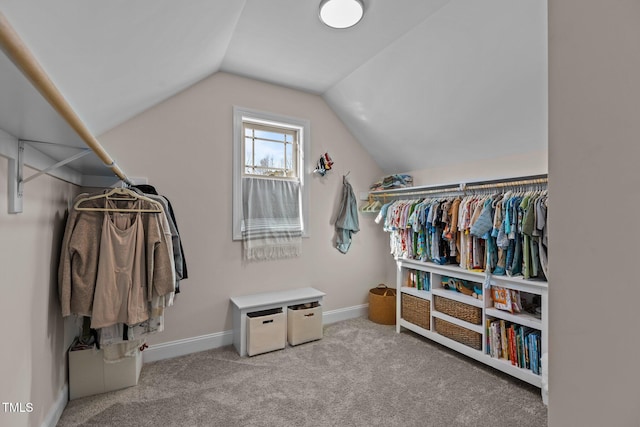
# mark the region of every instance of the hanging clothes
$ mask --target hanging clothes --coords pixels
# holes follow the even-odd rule
[[[384,205],[375,222],[383,222],[383,229],[390,233],[390,252],[396,258],[416,259],[441,264],[458,264],[461,268],[476,271],[487,271],[495,275],[506,275],[546,279],[547,271],[547,192],[542,190],[517,193],[512,192],[448,197],[430,197],[412,200],[397,200]]]
[[[91,317],[93,308],[94,298],[100,255],[100,245],[105,212],[99,211],[79,211],[72,209],[68,217],[63,240],[58,275],[59,294],[63,316],[76,315]],[[171,234],[164,214],[145,214],[140,218],[144,232],[146,252],[144,261],[147,277],[145,285],[149,299],[153,288],[164,294],[175,287],[175,273],[171,242]],[[83,206],[87,208],[104,208],[104,199],[86,200]],[[88,197],[88,193],[77,196],[73,203]],[[161,244],[157,244],[154,238],[161,233]],[[141,208],[149,208],[148,202],[141,202]]]
[[[336,247],[341,253],[346,254],[350,247],[353,234],[359,231],[358,209],[355,196],[351,185],[345,176],[343,176],[343,186],[341,203],[335,224],[336,236]]]
[[[178,225],[172,205],[169,199],[165,196],[158,193],[154,186],[146,184],[133,185],[133,188],[140,190],[144,194],[148,196],[160,196],[166,203],[165,213],[167,214],[170,226],[175,227],[175,236],[172,228],[172,240],[174,240],[174,254],[176,251],[179,255],[181,264],[176,263],[176,273],[179,277],[179,280],[183,280],[188,278],[188,272],[186,258],[183,247],[182,241],[178,227]],[[178,247],[176,249],[175,240],[177,236]],[[176,293],[179,293],[179,287],[176,287]]]
[[[102,230],[100,252],[94,297],[94,306],[91,319],[91,327],[95,329],[110,326],[117,323],[136,324],[148,319],[148,311],[146,305],[146,271],[143,261],[145,254],[145,238],[141,220],[141,214],[119,213],[110,214],[105,212]],[[155,244],[160,244],[161,240],[159,235],[157,239],[153,238]]]
[[[134,338],[142,341],[149,334],[163,329],[164,323],[164,308],[172,304],[176,281],[175,267],[170,226],[163,207],[155,201],[129,192],[130,198],[110,198],[103,193],[92,195],[84,193],[75,198],[74,207],[69,213],[63,238],[58,275],[58,288],[63,316],[77,315],[91,318],[91,327],[97,330],[105,349],[105,359],[112,361],[127,355],[136,348],[133,342],[123,343],[113,339],[116,335],[122,337],[122,342]],[[74,208],[82,201],[82,210]],[[110,345],[118,345],[118,348],[106,348]]]
[[[58,289],[61,306],[62,316],[66,317],[72,314],[80,316],[91,317],[98,264],[100,241],[103,219],[103,212],[93,211],[78,211],[71,209],[68,215],[62,243],[61,255],[58,272]],[[85,203],[90,207],[100,207],[102,202],[98,200],[90,200]],[[85,198],[90,195],[82,192],[74,200],[74,204],[81,199]]]

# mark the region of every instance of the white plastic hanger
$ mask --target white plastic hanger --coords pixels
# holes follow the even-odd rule
[[[115,188],[107,192],[101,194],[85,197],[78,200],[74,205],[74,209],[80,211],[92,211],[115,212],[139,212],[158,213],[163,212],[163,208],[158,202],[127,188]],[[143,200],[150,203],[154,208],[130,208],[108,207],[81,207],[80,205],[85,202],[92,200],[100,199],[102,198],[117,201],[126,201]]]

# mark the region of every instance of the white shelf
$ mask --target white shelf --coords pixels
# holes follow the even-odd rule
[[[541,375],[534,374],[531,370],[512,365],[510,361],[505,359],[494,358],[488,355],[484,354],[484,360],[481,360],[488,365],[519,379],[541,388]]]
[[[294,303],[300,300],[318,300],[325,296],[324,292],[309,287],[307,288],[301,288],[282,291],[266,292],[248,295],[231,297],[230,300],[238,309],[247,310],[253,308],[259,308],[262,310],[274,307],[278,307],[287,303]]]
[[[508,312],[501,310],[493,308],[487,308],[485,312],[486,316],[492,317],[505,320],[514,323],[529,327],[534,329],[541,330],[543,329],[542,319],[538,318],[532,314],[526,313],[518,313],[512,314]]]
[[[430,300],[432,299],[431,292],[429,291],[419,290],[415,288],[409,287],[401,287],[401,293],[403,293],[418,297],[424,299]]]
[[[413,324],[401,318],[399,325],[404,328],[445,346],[451,349],[503,372],[535,386],[541,387],[541,376],[533,373],[532,371],[512,365],[510,361],[503,359],[494,358],[484,353],[480,350],[476,350],[472,348],[435,332],[430,331]]]
[[[427,336],[427,335],[432,333],[430,331],[401,318],[398,323],[401,326],[412,331],[420,335]]]
[[[481,335],[484,348],[487,337],[486,324],[487,319],[500,319],[540,331],[541,344],[540,355],[546,354],[548,347],[548,283],[540,280],[527,280],[521,277],[499,276],[490,276],[491,285],[528,293],[540,296],[542,313],[540,318],[528,313],[511,313],[487,306],[492,304],[489,289],[483,289],[483,299],[480,300],[456,291],[445,289],[439,286],[441,277],[445,276],[483,284],[487,276],[484,272],[465,270],[456,265],[439,265],[434,263],[405,259],[397,259],[398,269],[397,278],[398,288],[402,290],[398,293],[397,328],[398,333],[404,328],[436,342],[514,377],[538,387],[542,387],[541,377],[528,369],[520,368],[507,360],[492,357],[481,350],[477,350],[438,333],[415,325],[401,318],[400,299],[403,293],[414,295],[431,301],[430,322],[433,328],[434,319],[441,319]],[[475,325],[435,310],[434,295],[482,309],[482,325]],[[400,287],[407,279],[407,270],[416,270],[428,273],[431,285],[431,291],[420,291],[414,288]]]
[[[482,272],[466,270],[456,265],[441,265],[429,262],[401,258],[396,261],[404,268],[411,268],[423,271],[427,271],[441,275],[446,275],[467,280],[478,283],[484,283],[486,277],[486,273]],[[491,279],[497,286],[501,286],[536,294],[540,294],[548,290],[548,282],[542,280],[530,279],[525,279],[521,276],[512,277],[506,276],[491,275]]]
[[[453,324],[457,325],[466,329],[471,330],[483,335],[484,329],[483,325],[476,325],[448,315],[444,313],[436,311],[431,312],[432,317],[438,318]]]
[[[483,300],[479,300],[470,296],[460,293],[456,291],[448,290],[441,288],[433,288],[431,292],[434,296],[435,295],[452,300],[476,307],[483,308],[484,304]]]
[[[246,319],[248,313],[256,311],[266,310],[274,308],[281,308],[286,320],[287,306],[300,304],[304,303],[317,302],[321,304],[325,293],[313,288],[308,287],[306,288],[293,289],[282,291],[266,292],[248,295],[231,297],[232,309],[234,341],[234,345],[241,357],[247,356],[247,324]]]

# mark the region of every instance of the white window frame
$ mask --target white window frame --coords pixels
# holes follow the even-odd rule
[[[299,127],[293,127],[289,126],[283,127],[276,124],[266,124],[262,121],[258,122],[245,118],[243,120],[244,149],[243,153],[243,176],[247,176],[273,178],[278,178],[286,180],[293,180],[298,181],[299,177],[298,156],[299,149],[300,131]],[[292,166],[289,170],[284,164],[282,168],[273,165],[267,166],[261,166],[255,165],[253,161],[249,162],[246,157],[247,138],[252,139],[252,150],[253,160],[255,160],[255,141],[282,144],[283,161],[287,162],[287,144],[291,144],[292,156]],[[283,175],[271,175],[255,173],[248,173],[246,169],[249,163],[251,168],[275,170],[279,170]],[[255,130],[264,131],[284,136],[284,140],[273,140],[255,135]],[[286,142],[286,136],[290,136],[292,141]],[[251,136],[247,136],[247,129],[251,130]],[[287,171],[291,171],[293,175],[287,175]]]
[[[300,183],[302,222],[302,237],[309,237],[308,221],[309,213],[309,191],[308,187],[309,179],[308,155],[310,151],[310,121],[308,120],[236,106],[233,106],[233,198],[232,202],[233,240],[242,240],[242,224],[243,220],[242,203],[242,179],[244,168],[243,139],[244,141],[243,124],[245,120],[282,127],[296,129],[299,135],[298,148],[298,175]],[[279,179],[277,178],[264,178],[268,179]]]

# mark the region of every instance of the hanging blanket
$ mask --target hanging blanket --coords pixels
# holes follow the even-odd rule
[[[256,178],[244,177],[242,181],[244,226],[242,232],[244,256],[248,260],[267,260],[299,256],[301,251],[302,231],[300,205],[300,183],[288,180]]]
[[[351,185],[343,175],[343,185],[342,198],[339,212],[335,223],[336,237],[336,247],[341,253],[346,254],[350,247],[353,233],[359,232],[359,225],[357,205],[356,199]]]

